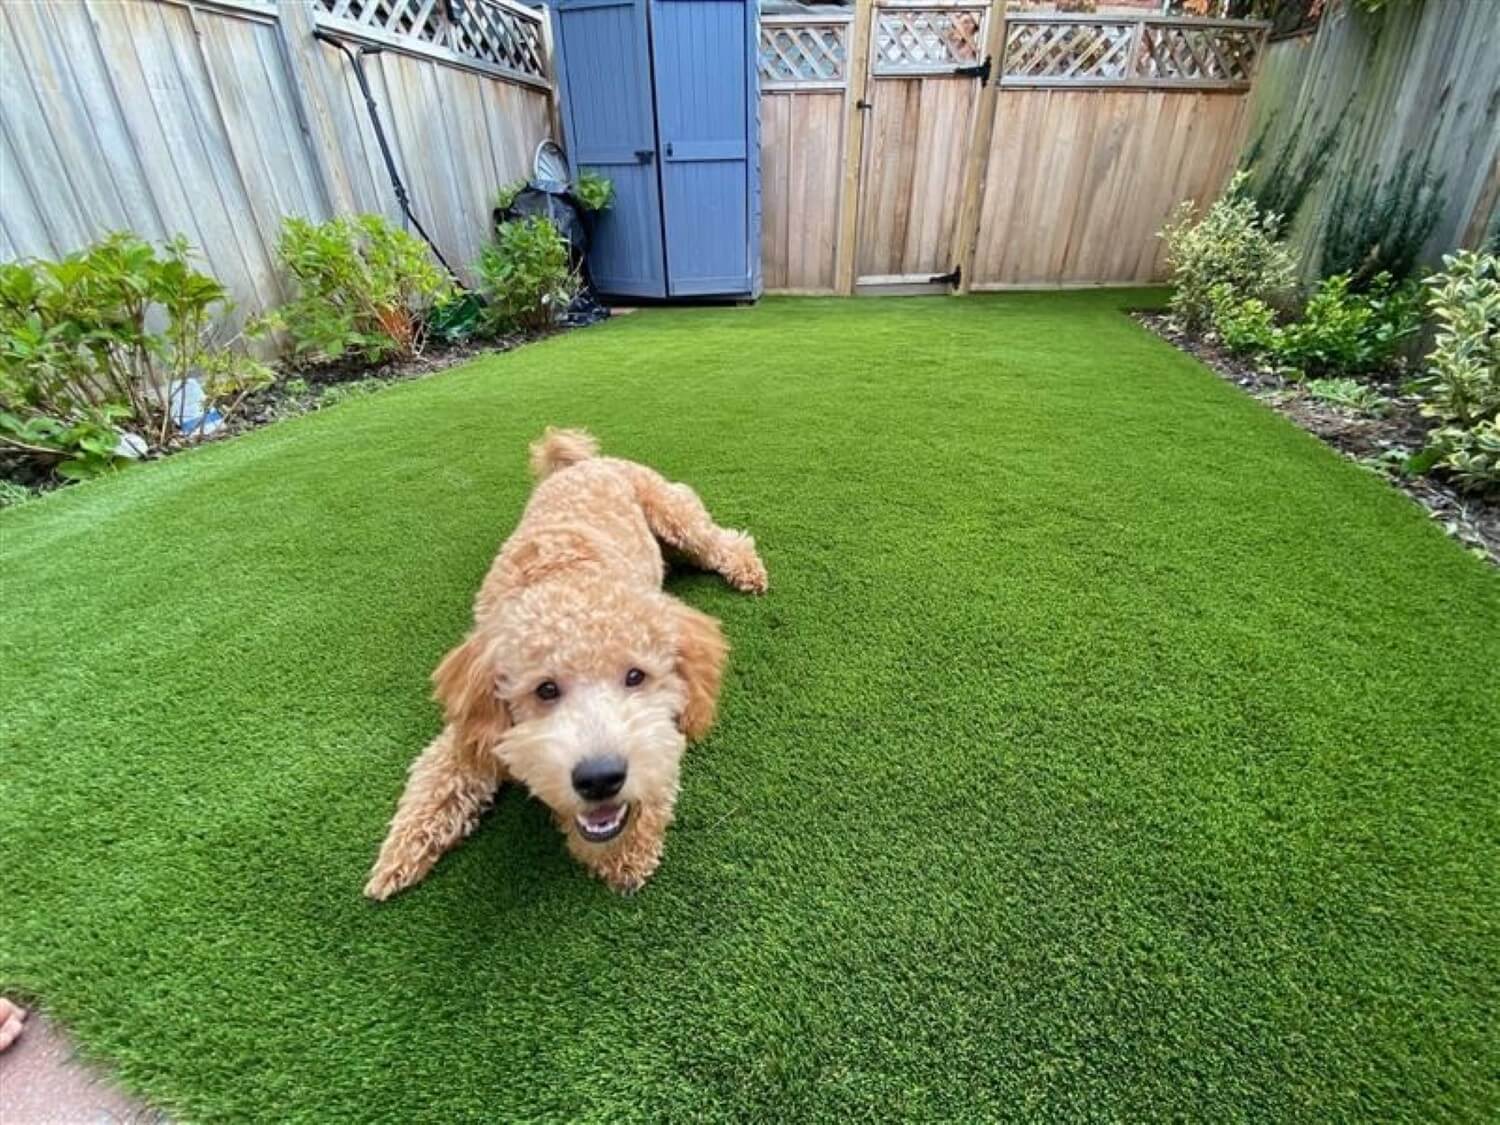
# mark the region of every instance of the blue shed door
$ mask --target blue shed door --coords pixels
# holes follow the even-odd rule
[[[748,123],[753,75],[749,71],[751,57],[747,47],[747,5],[744,0],[651,0],[651,33],[653,46],[669,292],[673,296],[749,293],[751,289]]]
[[[612,180],[616,201],[597,221],[588,260],[594,283],[601,292],[626,296],[665,297],[667,293],[656,160],[656,142],[644,0],[559,0],[554,9],[568,123],[569,155],[575,170],[589,168]]]

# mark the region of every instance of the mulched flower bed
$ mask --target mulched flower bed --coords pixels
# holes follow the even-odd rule
[[[156,460],[184,449],[233,437],[275,422],[337,404],[396,383],[427,377],[481,355],[503,353],[552,333],[495,337],[452,344],[429,340],[421,354],[411,360],[385,363],[372,367],[352,361],[301,367],[289,362],[280,365],[275,383],[247,395],[220,429],[200,441],[174,437],[163,447],[150,450],[141,460]],[[0,479],[39,493],[67,484],[30,461],[0,453]]]
[[[1397,381],[1371,381],[1371,386],[1390,400],[1379,415],[1321,401],[1308,395],[1297,383],[1233,356],[1213,343],[1182,331],[1173,317],[1160,313],[1136,312],[1135,319],[1153,333],[1196,357],[1222,378],[1244,390],[1367,468],[1375,470],[1421,505],[1454,538],[1495,566],[1500,566],[1500,501],[1463,493],[1436,475],[1412,476],[1401,472],[1405,459],[1423,448],[1433,421],[1420,415],[1418,398],[1402,394]]]

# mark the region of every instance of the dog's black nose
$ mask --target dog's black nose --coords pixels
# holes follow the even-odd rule
[[[620,755],[608,754],[585,759],[576,764],[571,773],[572,784],[577,792],[583,797],[590,800],[604,800],[617,794],[624,784],[627,773],[627,764]]]

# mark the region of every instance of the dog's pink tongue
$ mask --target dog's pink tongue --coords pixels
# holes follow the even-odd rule
[[[590,826],[609,826],[617,818],[620,808],[619,804],[609,804],[595,807],[589,810],[584,814],[584,818]]]

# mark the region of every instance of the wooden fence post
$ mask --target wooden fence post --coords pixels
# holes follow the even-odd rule
[[[851,42],[846,64],[848,68],[848,92],[846,96],[845,159],[841,191],[835,277],[835,290],[851,296],[855,290],[859,200],[863,151],[865,111],[862,107],[868,90],[870,42],[875,0],[856,0]]]
[[[967,293],[971,289],[987,167],[1000,88],[1005,69],[1006,31],[1006,0],[991,0],[984,52],[991,64],[991,73],[979,92],[965,166],[962,199],[957,228],[958,266],[960,272],[959,293]]]
[[[550,85],[549,93],[548,120],[552,138],[565,148],[561,116],[561,79],[554,37],[551,4],[543,4],[538,10],[541,17],[541,33],[548,77]]]

